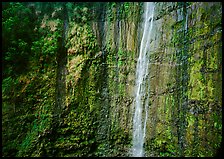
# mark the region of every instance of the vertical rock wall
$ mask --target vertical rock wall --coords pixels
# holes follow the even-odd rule
[[[200,2],[193,3],[173,2],[167,3],[158,1],[155,5],[155,13],[152,36],[150,58],[149,72],[150,97],[146,139],[145,146],[146,156],[214,156],[222,138],[222,105],[221,101],[222,97],[221,84],[222,86],[221,71],[222,48],[221,35],[222,31],[221,26],[221,19],[222,7],[221,3],[205,3]],[[77,40],[73,41],[75,49],[70,49],[71,55],[68,60],[68,67],[67,84],[68,90],[67,105],[69,105],[72,98],[76,98],[76,105],[85,105],[85,109],[96,112],[96,119],[98,123],[97,138],[97,155],[106,156],[128,156],[131,145],[134,90],[135,78],[135,72],[142,32],[142,19],[143,3],[102,3],[94,6],[90,14],[97,15],[91,22],[91,29],[84,26],[84,30],[80,30],[79,32],[84,41],[90,39],[93,33],[96,37],[96,41],[90,45],[99,47],[93,55],[87,49],[79,47]],[[84,51],[84,55],[77,55],[72,53],[80,52]],[[89,30],[87,38],[85,35],[85,30]],[[75,30],[79,30],[79,26],[74,25]]]
[[[108,8],[103,10],[101,16],[95,21],[93,21],[92,25],[93,31],[97,37],[99,46],[101,47],[100,49],[106,57],[106,61],[102,67],[107,67],[107,77],[100,79],[101,81],[107,79],[108,92],[107,96],[110,102],[109,108],[105,105],[101,105],[101,109],[109,109],[109,114],[108,118],[110,126],[109,129],[109,140],[116,143],[114,147],[108,147],[115,150],[111,154],[117,155],[126,156],[129,150],[130,145],[128,145],[130,142],[132,122],[131,123],[132,115],[131,108],[133,100],[133,91],[135,80],[135,74],[136,60],[138,52],[140,41],[137,37],[139,37],[139,23],[141,16],[140,12],[141,8],[141,4],[137,3],[117,3],[113,5],[109,4],[105,7]]]
[[[153,49],[150,60],[150,85],[151,103],[149,113],[149,117],[147,139],[146,147],[148,156],[213,156],[221,142],[222,136],[222,121],[222,105],[221,101],[222,93],[220,85],[222,85],[221,72],[222,67],[221,64],[222,55],[221,50],[222,45],[221,38],[221,18],[222,8],[220,3],[159,3],[156,3],[156,12],[154,26],[154,33],[151,45]]]
[[[221,141],[221,86],[221,49],[221,3],[156,3],[155,19],[151,44],[150,73],[150,99],[149,116],[147,128],[147,136],[145,148],[148,156],[160,155],[189,156],[210,156],[214,155],[215,150]],[[111,101],[110,112],[112,125],[118,125],[125,129],[130,133],[132,121],[131,107],[133,99],[133,91],[135,76],[136,59],[138,55],[138,49],[141,36],[140,28],[141,24],[136,21],[138,18],[133,19],[121,20],[117,19],[110,23],[105,20],[104,27],[104,32],[106,47],[111,47],[108,54],[109,74],[109,93]],[[113,12],[117,13],[118,8],[114,8]]]

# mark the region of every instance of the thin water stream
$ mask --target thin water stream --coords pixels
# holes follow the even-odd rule
[[[146,131],[146,126],[148,115],[148,95],[149,87],[145,86],[148,85],[149,80],[146,80],[149,72],[148,71],[149,60],[150,46],[150,39],[153,26],[154,4],[153,2],[148,2],[144,4],[144,19],[143,34],[140,47],[140,52],[139,57],[137,63],[136,75],[135,98],[134,107],[135,109],[133,121],[133,139],[132,156],[136,157],[140,157],[144,156],[144,148],[143,148]]]

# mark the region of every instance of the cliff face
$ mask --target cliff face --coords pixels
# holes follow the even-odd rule
[[[222,68],[221,63],[222,56],[221,49],[222,45],[221,38],[221,10],[222,8],[220,3],[163,3],[159,2],[155,4],[155,11],[152,35],[150,45],[151,52],[150,53],[149,76],[148,80],[150,87],[150,100],[145,147],[146,151],[146,156],[212,156],[220,143],[222,138],[222,126],[221,121],[222,117],[221,98],[222,91],[220,86],[222,85],[221,72]],[[102,10],[102,14],[97,21],[93,21],[92,25],[93,31],[97,37],[99,46],[105,54],[106,58],[101,67],[107,72],[99,79],[104,86],[100,91],[104,96],[100,109],[105,110],[109,112],[106,119],[98,118],[104,122],[107,120],[109,126],[107,131],[110,133],[114,128],[119,127],[127,133],[130,138],[132,137],[132,129],[133,107],[136,63],[138,57],[142,33],[141,4],[137,4],[129,3],[128,18],[123,19],[119,17],[119,12],[125,5],[118,4],[112,8],[111,12]],[[112,11],[113,17],[112,21],[108,20]],[[101,113],[105,117],[105,113]]]
[[[139,49],[139,32],[139,22],[141,17],[140,13],[141,9],[141,5],[137,3],[127,3],[123,4],[119,3],[102,3],[94,6],[91,11],[89,10],[94,17],[91,21],[89,27],[90,34],[96,35],[95,36],[94,46],[98,49],[91,55],[90,51],[85,55],[70,54],[71,60],[68,61],[68,79],[72,79],[66,84],[72,83],[70,88],[73,89],[73,93],[67,94],[69,99],[74,96],[76,96],[75,101],[80,104],[80,110],[85,112],[87,111],[82,109],[85,104],[88,109],[96,115],[95,119],[97,122],[96,135],[97,147],[96,154],[106,156],[126,155],[128,153],[131,139],[131,128],[132,124],[131,120],[132,116],[131,111],[131,107],[133,100],[133,91],[135,80],[135,71],[137,54]],[[81,33],[83,36],[86,36],[86,33]],[[74,78],[78,78],[76,83]],[[80,60],[81,65],[78,65]]]
[[[221,141],[222,137],[221,129],[222,109],[221,94],[222,76],[221,72],[222,68],[221,63],[222,56],[221,49],[222,45],[221,38],[221,6],[217,3],[193,3],[181,5],[174,3],[156,3],[157,16],[154,25],[155,33],[153,37],[152,44],[150,71],[150,87],[151,101],[149,118],[146,148],[149,150],[147,155],[152,155],[151,152],[156,152],[156,154],[165,155],[172,153],[179,156],[214,156],[215,150]]]
[[[137,61],[140,51],[140,46],[143,33],[143,23],[144,3],[138,2],[123,2],[119,3],[111,2],[109,3],[69,3],[61,5],[60,3],[50,4],[27,4],[34,8],[33,12],[38,20],[34,30],[40,30],[41,36],[34,41],[31,52],[35,57],[26,73],[20,75],[18,79],[8,78],[3,80],[4,87],[11,79],[10,91],[12,85],[14,92],[10,97],[4,89],[3,94],[3,134],[4,156],[39,156],[43,155],[56,156],[131,156],[135,92],[136,70]],[[148,68],[149,73],[145,78],[149,91],[148,115],[144,147],[146,156],[215,156],[217,150],[220,146],[222,138],[222,52],[222,27],[221,23],[222,11],[222,3],[214,2],[207,3],[203,2],[155,2],[155,6],[151,36]],[[22,121],[22,128],[17,130],[18,124],[14,121]]]

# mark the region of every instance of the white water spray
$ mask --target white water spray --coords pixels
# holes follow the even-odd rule
[[[144,29],[140,47],[140,52],[137,64],[136,77],[136,85],[135,90],[136,94],[134,103],[135,109],[133,121],[133,139],[132,156],[139,157],[145,156],[144,155],[144,151],[143,146],[145,137],[146,129],[146,124],[148,116],[148,103],[149,89],[146,89],[147,81],[146,79],[148,74],[149,57],[150,45],[149,47],[150,41],[150,39],[153,25],[154,3],[152,2],[146,2],[144,8]],[[144,122],[142,120],[142,114],[143,108],[145,113]]]

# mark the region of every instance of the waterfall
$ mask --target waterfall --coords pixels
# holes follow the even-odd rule
[[[140,157],[144,156],[144,150],[143,148],[144,140],[146,132],[146,124],[148,116],[148,102],[149,90],[146,85],[148,84],[146,79],[148,75],[149,56],[150,44],[150,39],[153,23],[154,3],[152,2],[148,2],[144,4],[144,21],[143,34],[140,47],[140,52],[139,57],[137,62],[136,77],[135,96],[135,100],[134,105],[135,109],[133,121],[133,140],[132,155],[136,157]],[[144,107],[144,123],[142,114],[143,110],[143,105]]]

